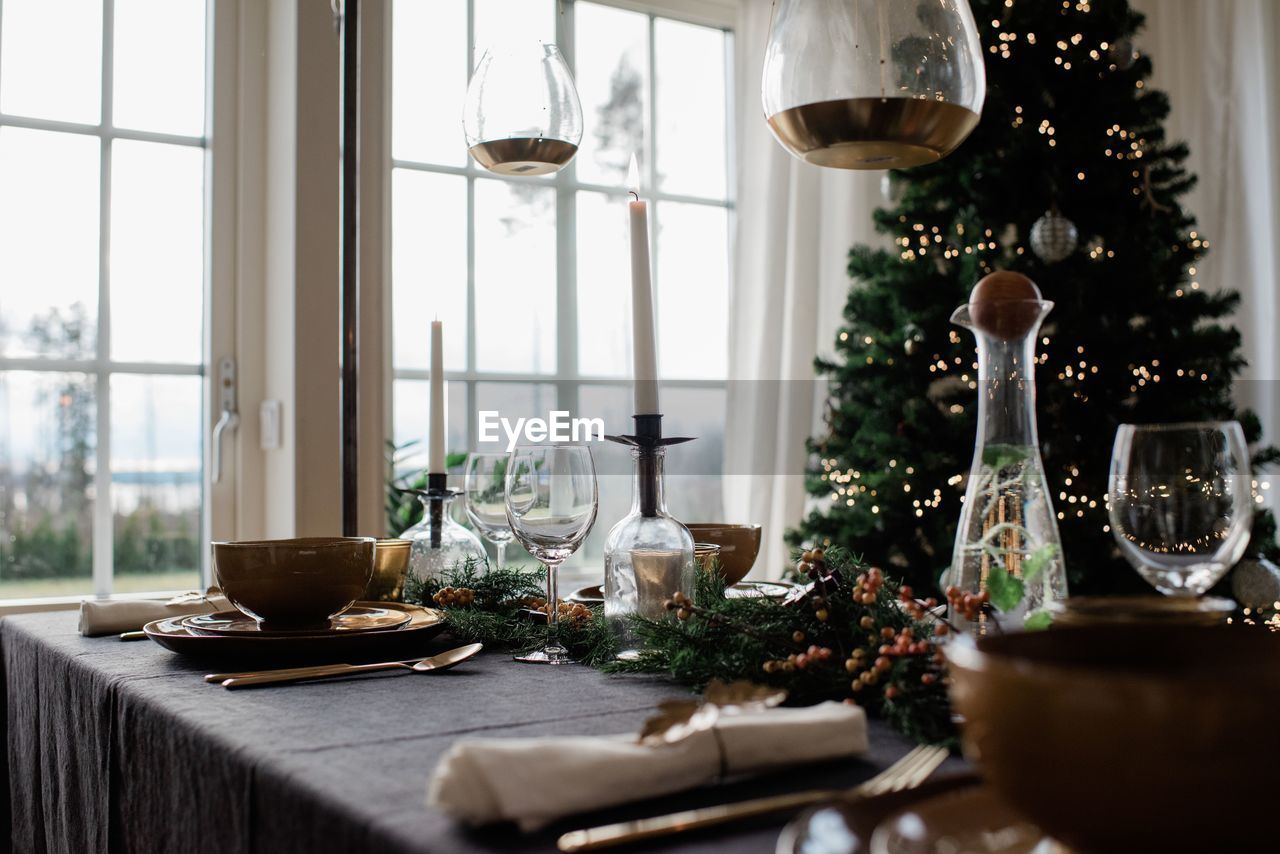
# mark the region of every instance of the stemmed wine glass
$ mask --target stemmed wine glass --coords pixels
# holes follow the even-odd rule
[[[1122,425],[1117,431],[1110,470],[1108,504],[1112,532],[1126,558],[1145,579],[1164,595],[1179,597],[1203,596],[1242,556],[1249,541],[1252,519],[1252,484],[1247,444],[1240,424],[1232,421],[1157,425]]]
[[[505,476],[508,465],[508,455],[504,453],[471,453],[466,460],[464,488],[465,507],[468,518],[485,539],[494,544],[496,551],[496,564],[499,569],[505,568],[506,563],[505,556],[506,548],[513,538],[512,530],[507,518],[505,507]]]
[[[572,663],[567,651],[555,638],[558,615],[556,572],[559,565],[579,548],[594,524],[598,507],[598,489],[593,459],[588,446],[553,444],[536,446],[519,446],[510,454],[505,475],[505,508],[512,532],[525,548],[547,568],[547,641],[544,649],[515,657],[520,662],[551,664]]]

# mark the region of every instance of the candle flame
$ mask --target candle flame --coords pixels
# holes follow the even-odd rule
[[[637,194],[640,188],[640,177],[637,156],[633,153],[631,157],[627,177],[627,186],[630,191]]]

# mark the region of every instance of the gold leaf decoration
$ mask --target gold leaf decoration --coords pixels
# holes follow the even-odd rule
[[[640,743],[652,746],[676,743],[698,732],[712,728],[722,714],[727,715],[759,711],[779,705],[786,699],[787,692],[783,689],[759,685],[743,679],[730,683],[714,680],[706,687],[702,700],[675,700],[661,702],[658,707],[658,714],[646,720],[639,737]]]

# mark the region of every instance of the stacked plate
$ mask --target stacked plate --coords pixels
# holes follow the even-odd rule
[[[331,620],[327,628],[284,630],[264,629],[252,618],[237,610],[169,618],[148,623],[143,629],[152,640],[177,653],[201,656],[235,656],[268,655],[283,657],[325,657],[379,653],[412,641],[425,641],[441,632],[445,624],[443,612],[414,605],[383,602],[358,602]]]

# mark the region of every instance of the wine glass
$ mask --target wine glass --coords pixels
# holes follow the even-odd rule
[[[593,459],[589,447],[582,445],[553,444],[536,446],[519,446],[510,454],[505,475],[505,496],[506,514],[514,535],[528,551],[547,568],[547,642],[544,649],[515,657],[518,662],[565,665],[572,661],[567,651],[556,639],[556,626],[558,618],[556,572],[559,565],[579,548],[593,526],[598,511],[598,489]]]
[[[467,459],[465,469],[464,494],[466,515],[481,534],[496,547],[496,566],[501,569],[506,567],[505,551],[513,536],[506,514],[505,505],[505,475],[508,464],[508,455],[504,453],[471,453]]]
[[[1117,430],[1110,471],[1108,505],[1111,529],[1126,558],[1151,585],[1167,596],[1190,597],[1204,595],[1242,556],[1249,541],[1252,519],[1252,484],[1247,446],[1240,423],[1232,421],[1157,425],[1123,425]]]

